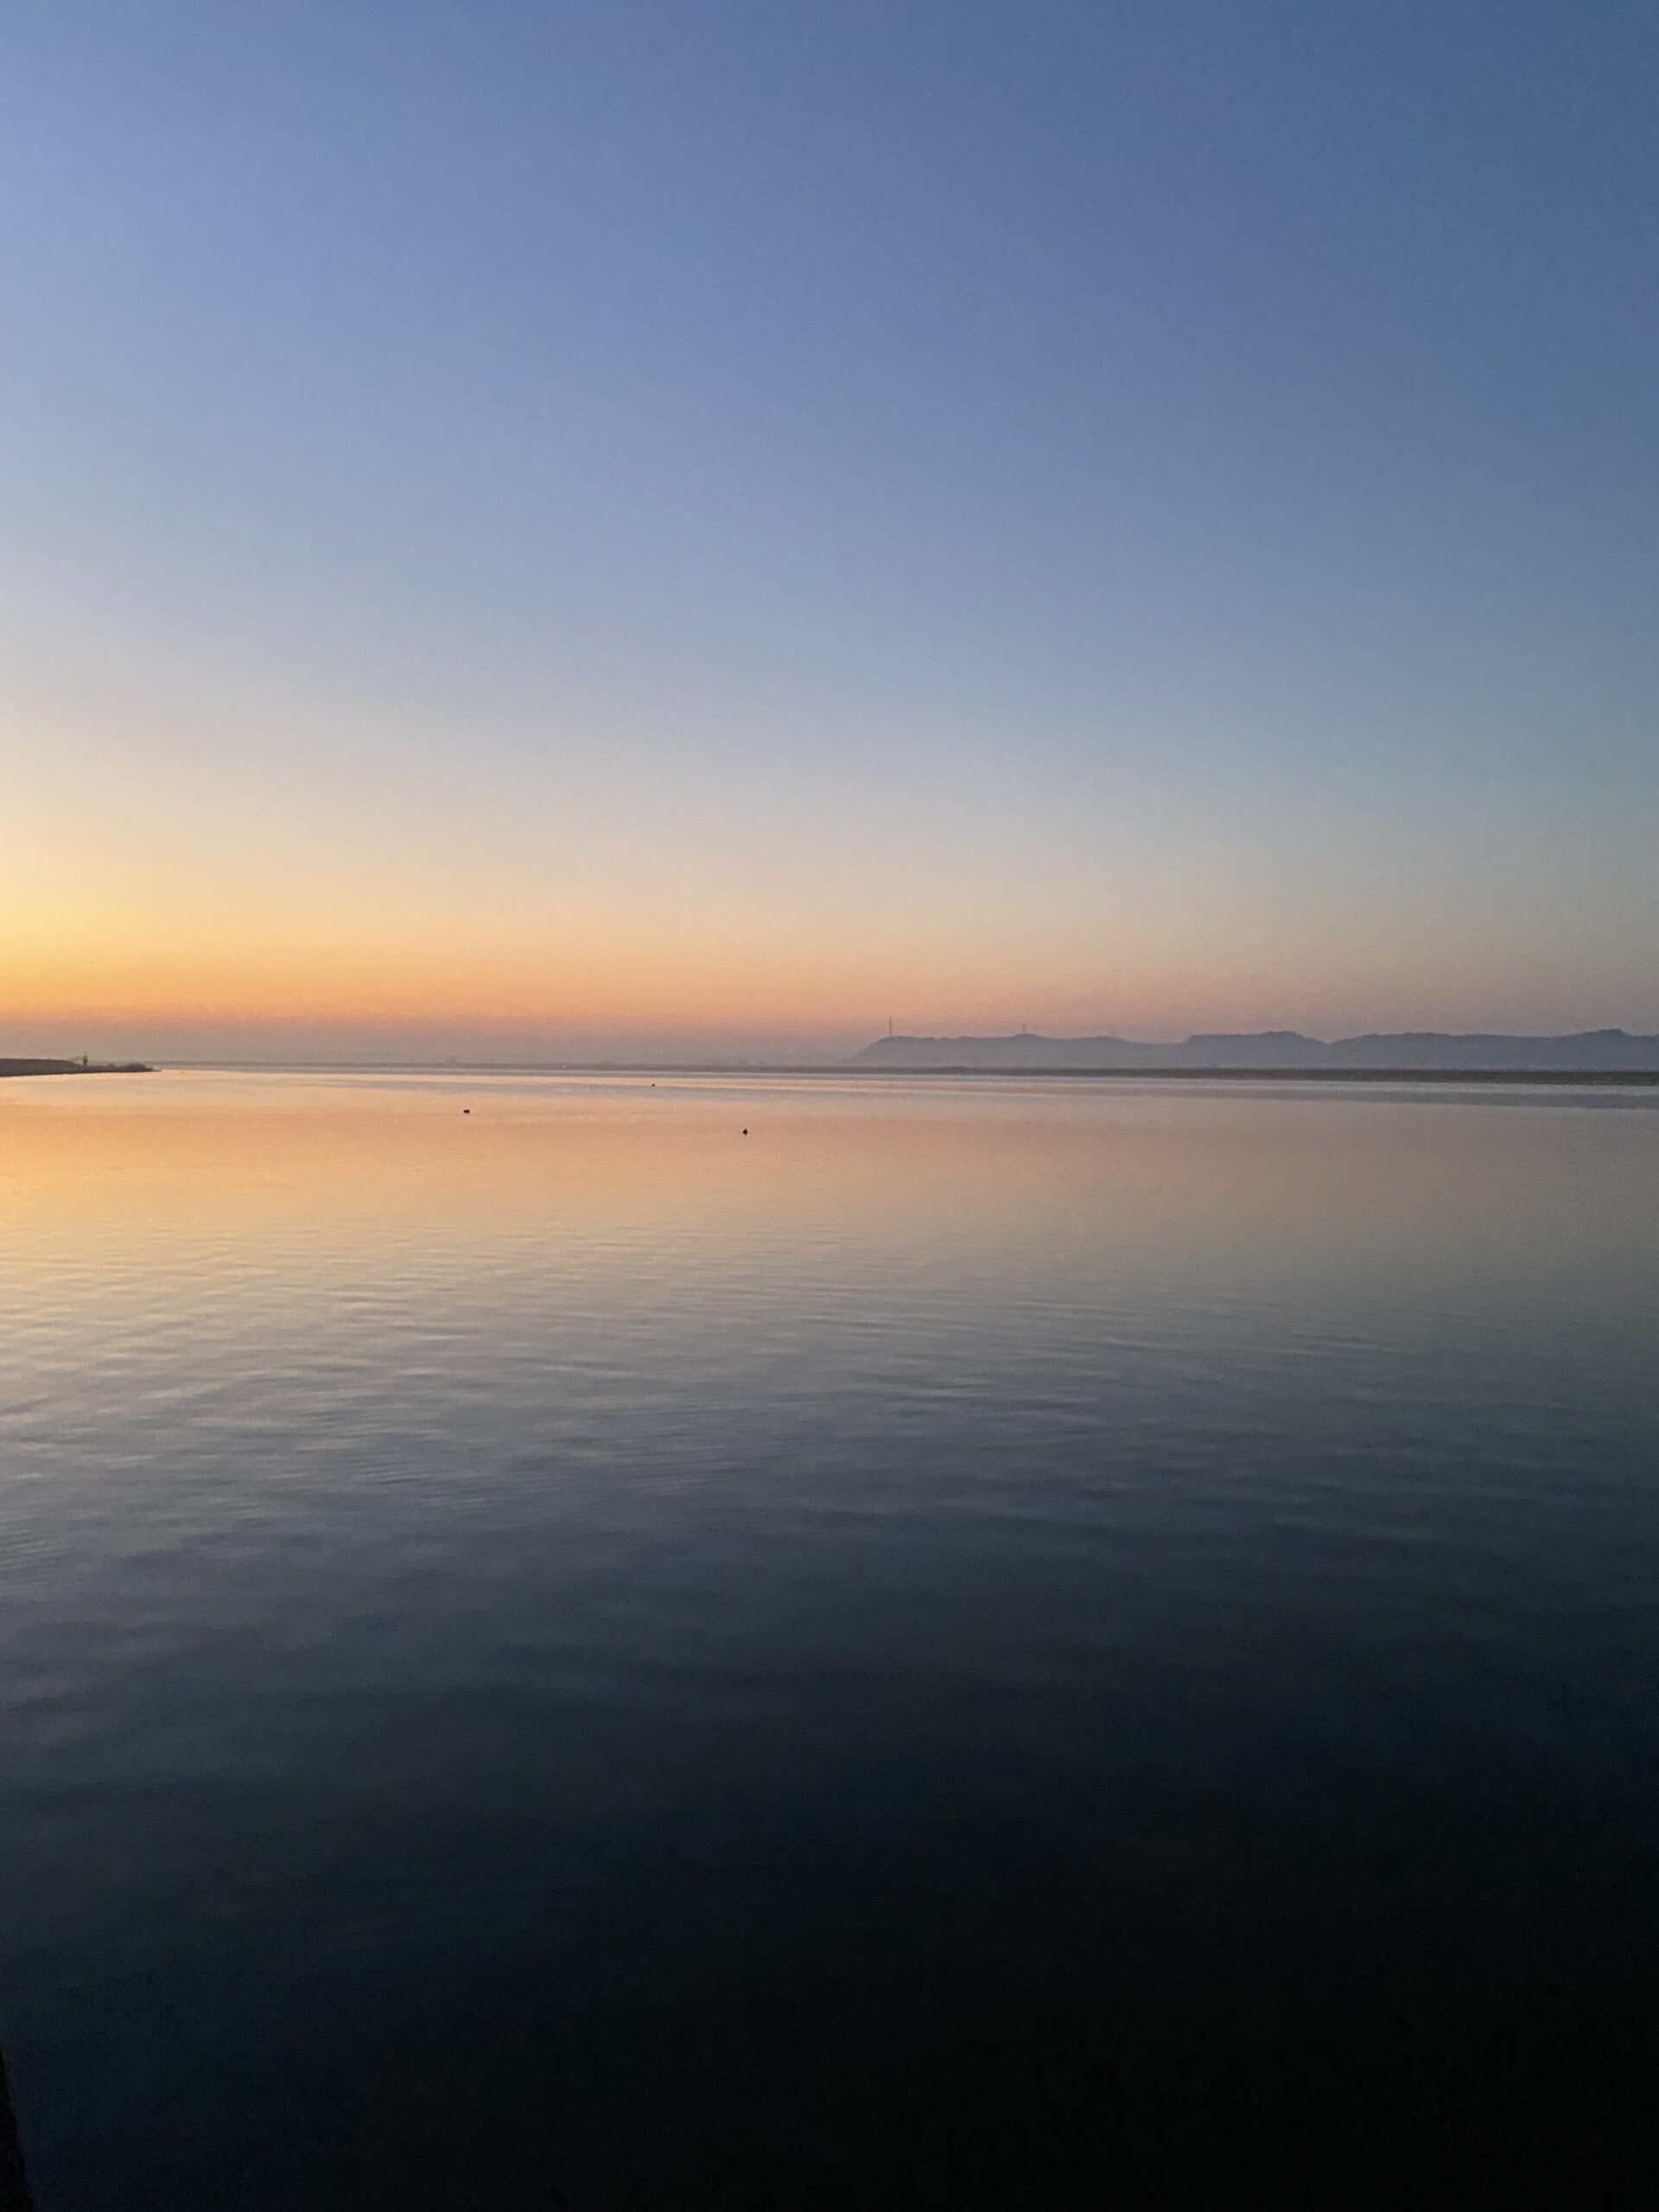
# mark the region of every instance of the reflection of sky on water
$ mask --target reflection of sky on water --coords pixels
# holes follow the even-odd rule
[[[4,2011],[23,2123],[74,2202],[108,2157],[213,2162],[192,2098],[236,2141],[263,2141],[307,2015],[349,2021],[367,2080],[394,2034],[375,1989],[474,2020],[448,1977],[489,1989],[538,1961],[537,2034],[586,2001],[582,1947],[644,1880],[658,1917],[613,1940],[639,1971],[690,1988],[710,1967],[695,1930],[712,1910],[739,1952],[838,1929],[884,1960],[867,1915],[949,1862],[994,1926],[1029,1897],[1020,1853],[1139,1835],[1149,1861],[1195,1847],[1166,1793],[1205,1791],[1224,1831],[1274,1775],[1340,1777],[1351,1794],[1520,1772],[1614,1808],[1640,1795],[1633,1750],[1654,1688],[1651,1327],[1659,1306],[1659,1118],[1600,1102],[1074,1086],[180,1076],[50,1087],[0,1099],[0,1690],[8,1718],[12,1887],[0,1914]],[[494,2059],[511,2075],[530,2046],[503,2030]],[[820,1856],[832,1837],[869,1892]],[[1015,1871],[992,1873],[1007,1821]]]

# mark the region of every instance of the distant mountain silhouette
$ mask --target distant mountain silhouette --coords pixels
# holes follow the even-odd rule
[[[1193,1035],[1180,1044],[1147,1043],[1116,1037],[1050,1038],[1027,1033],[999,1037],[891,1036],[879,1039],[855,1056],[855,1065],[899,1069],[1124,1071],[1356,1071],[1583,1073],[1659,1071],[1659,1036],[1633,1035],[1617,1028],[1554,1037],[1418,1032],[1363,1035],[1327,1042],[1289,1031]]]

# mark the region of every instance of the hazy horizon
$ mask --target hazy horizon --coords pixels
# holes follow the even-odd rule
[[[825,1036],[672,1034],[650,1039],[620,1032],[571,1040],[544,1033],[437,1033],[362,1029],[283,1032],[265,1026],[186,1032],[161,1026],[146,1036],[128,1027],[78,1028],[61,1023],[0,1030],[0,1057],[79,1058],[117,1061],[147,1059],[183,1066],[516,1067],[779,1066],[840,1065],[888,1035],[887,1027]],[[1297,1030],[1293,1023],[1272,1022],[1254,1029],[1222,1020],[1178,1034],[1145,1034],[1122,1028],[1027,1033],[1058,1044],[1096,1039],[1176,1047],[1205,1034],[1249,1037],[1289,1033],[1327,1044],[1379,1034],[1543,1037],[1573,1036],[1613,1030],[1642,1036],[1630,1023],[1573,1023],[1558,1031],[1448,1030],[1422,1022],[1344,1030]],[[895,1027],[896,1040],[1007,1039],[1021,1034],[1019,1024],[974,1031]]]

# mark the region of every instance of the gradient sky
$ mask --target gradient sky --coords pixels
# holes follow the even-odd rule
[[[343,1056],[843,1050],[885,1027],[1180,1033],[1204,1027],[1659,1027],[1659,10],[1586,0],[885,0],[528,3],[503,0],[11,0],[0,29],[0,1050]]]

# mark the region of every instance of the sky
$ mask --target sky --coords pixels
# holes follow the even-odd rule
[[[1194,1029],[1659,1028],[1659,10],[1617,0],[10,0],[0,50],[0,1051],[282,1058],[839,1055],[886,1028],[1183,1035]]]

